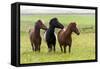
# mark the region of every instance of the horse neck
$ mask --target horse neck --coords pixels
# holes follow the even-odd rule
[[[50,26],[49,29],[51,33],[54,33],[55,29],[53,26]]]
[[[35,29],[35,31],[34,29],[36,36],[40,36],[40,29],[36,24]]]
[[[67,27],[65,31],[66,32],[64,32],[66,37],[71,37],[72,33],[71,29],[69,28],[71,27]]]

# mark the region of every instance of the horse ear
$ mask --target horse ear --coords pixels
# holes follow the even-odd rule
[[[75,21],[75,27],[77,25]]]
[[[38,20],[38,23],[42,24],[43,23],[42,20]]]
[[[38,20],[38,22],[41,22],[41,20]]]
[[[74,23],[76,27],[76,22],[74,22]]]
[[[57,20],[56,16],[55,18],[52,19]]]
[[[76,25],[76,22],[73,23]]]

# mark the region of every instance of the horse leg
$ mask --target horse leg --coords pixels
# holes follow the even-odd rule
[[[62,46],[60,45],[61,52],[63,52]]]
[[[66,45],[64,45],[64,53],[66,53]]]
[[[40,51],[40,45],[38,45],[39,53]]]
[[[53,45],[54,49],[53,47],[54,53],[56,51],[55,47],[56,43],[53,43]]]
[[[35,51],[39,50],[38,49],[38,44],[35,43],[34,45],[35,47]]]
[[[36,52],[36,48],[35,46],[35,50]]]
[[[49,48],[49,52],[53,51],[52,50],[52,45],[50,43]]]
[[[34,52],[34,47],[32,42],[31,43],[32,49]]]
[[[54,53],[55,51],[55,45],[53,45],[54,49]]]
[[[32,48],[33,52],[34,50],[34,45],[33,47],[34,42],[33,44],[31,37],[30,39],[30,41]]]
[[[51,52],[52,48],[52,45],[48,43],[47,42],[48,48],[48,52]]]
[[[52,43],[50,47],[50,48],[52,52]]]
[[[71,51],[71,45],[69,45],[69,54]]]

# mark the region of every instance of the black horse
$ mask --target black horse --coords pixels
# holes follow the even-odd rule
[[[63,29],[64,27],[58,20],[57,18],[52,18],[49,23],[49,27],[47,31],[46,32],[46,42],[50,53],[51,50],[52,52],[52,46],[54,50],[55,53],[56,38],[55,34],[54,31],[55,33],[55,28],[59,28]]]

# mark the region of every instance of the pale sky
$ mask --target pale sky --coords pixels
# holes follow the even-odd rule
[[[44,13],[42,14],[47,13],[95,13],[95,10],[89,9],[79,9],[67,8],[63,8],[49,7],[43,7],[39,6],[41,7],[37,6],[23,6],[19,7],[21,8],[21,14],[28,14],[41,13],[41,14]]]

